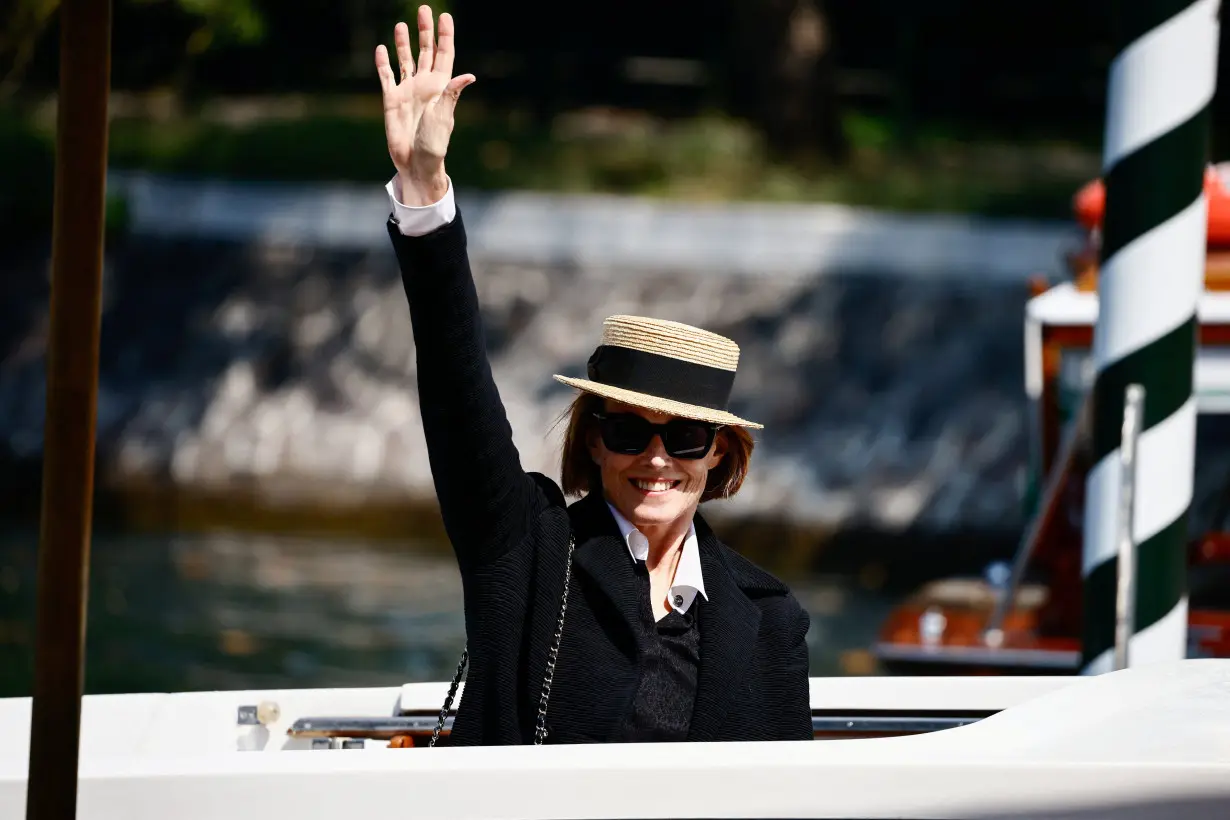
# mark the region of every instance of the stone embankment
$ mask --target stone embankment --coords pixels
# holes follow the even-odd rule
[[[767,425],[758,438],[753,474],[741,496],[721,507],[727,517],[781,518],[809,526],[943,532],[1020,530],[1028,444],[1028,417],[1023,385],[1022,319],[1030,273],[1057,273],[1072,236],[1066,226],[983,223],[957,218],[887,216],[825,206],[689,206],[517,194],[494,198],[462,195],[492,363],[525,466],[555,474],[559,432],[552,424],[571,396],[550,374],[580,374],[609,313],[646,314],[700,325],[737,339],[743,351],[733,410]],[[318,506],[432,501],[433,495],[415,387],[415,348],[400,282],[383,224],[387,209],[381,189],[250,187],[127,177],[113,181],[130,196],[131,232],[108,257],[99,411],[100,473],[108,487],[142,483]],[[41,458],[45,311],[45,258],[0,279],[0,460],[14,477]]]

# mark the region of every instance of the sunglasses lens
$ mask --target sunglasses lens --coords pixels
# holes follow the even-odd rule
[[[645,450],[653,436],[653,428],[647,420],[633,414],[610,415],[604,419],[601,426],[602,435],[605,446],[613,452],[630,455],[639,454]]]
[[[613,414],[602,418],[600,428],[603,441],[607,449],[613,452],[628,455],[641,454],[649,445],[659,428],[637,414]],[[700,459],[708,453],[716,433],[716,426],[702,422],[675,418],[664,426],[663,442],[668,455],[682,459]]]
[[[665,446],[671,456],[684,459],[698,459],[706,455],[712,443],[714,432],[714,427],[703,422],[676,420],[668,424]]]

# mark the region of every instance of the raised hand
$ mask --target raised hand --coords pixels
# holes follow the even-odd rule
[[[385,45],[376,48],[375,62],[382,89],[385,126],[389,152],[400,179],[404,204],[414,206],[429,205],[443,197],[447,190],[444,160],[454,123],[454,110],[461,91],[476,79],[471,73],[452,78],[454,55],[454,27],[451,14],[440,15],[438,43],[433,28],[433,16],[429,5],[419,7],[417,19],[419,50],[417,65],[412,56],[409,31],[405,22],[395,25],[394,36],[400,71],[400,80],[394,74]]]

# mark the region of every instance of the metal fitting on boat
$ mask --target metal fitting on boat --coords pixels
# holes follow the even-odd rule
[[[256,712],[257,719],[260,724],[267,727],[277,722],[280,717],[280,707],[276,702],[270,701],[262,701],[258,706]]]
[[[919,631],[922,642],[927,645],[937,645],[943,637],[947,626],[947,618],[938,607],[928,607],[919,618]]]
[[[237,718],[237,724],[243,726],[252,726],[259,725],[267,727],[276,722],[280,717],[280,706],[274,701],[263,701],[257,705],[242,705],[238,707]]]

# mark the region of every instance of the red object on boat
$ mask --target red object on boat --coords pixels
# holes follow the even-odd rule
[[[908,675],[1079,674],[1083,665],[1084,535],[1087,484],[1094,462],[1089,425],[1073,439],[1072,420],[1092,411],[1090,387],[1079,372],[1089,360],[1096,333],[1096,313],[1075,314],[1068,306],[1098,295],[1098,236],[1092,232],[1084,248],[1068,257],[1073,282],[1049,286],[1045,277],[1030,282],[1036,311],[1028,311],[1035,326],[1026,336],[1027,358],[1037,368],[1026,382],[1032,405],[1031,441],[1037,458],[1031,463],[1036,492],[1028,528],[1013,560],[1020,563],[1014,576],[1011,565],[991,563],[981,577],[957,576],[932,580],[893,608],[879,630],[871,651],[883,672]],[[1184,655],[1190,658],[1230,659],[1230,509],[1223,502],[1230,497],[1229,484],[1214,488],[1217,502],[1199,515],[1208,520],[1188,545],[1184,581],[1188,596]],[[1230,348],[1230,320],[1211,314],[1201,318],[1196,336],[1202,360]],[[1220,298],[1230,292],[1230,249],[1207,252],[1203,290]],[[1225,440],[1221,427],[1197,446],[1197,463],[1217,464]],[[1100,184],[1082,190],[1087,228],[1101,218]],[[1224,238],[1230,203],[1219,179],[1214,179],[1216,198],[1209,197]],[[1230,391],[1230,380],[1209,368],[1199,395],[1220,396]],[[1198,417],[1225,416],[1220,407],[1198,408]],[[1211,171],[1230,182],[1229,163]]]
[[[1230,162],[1206,167],[1203,186],[1208,206],[1207,243],[1208,247],[1230,247],[1230,189],[1226,186],[1230,178]],[[1073,201],[1073,208],[1076,219],[1087,230],[1100,229],[1104,218],[1106,197],[1103,181],[1099,178],[1084,185],[1076,194]]]

